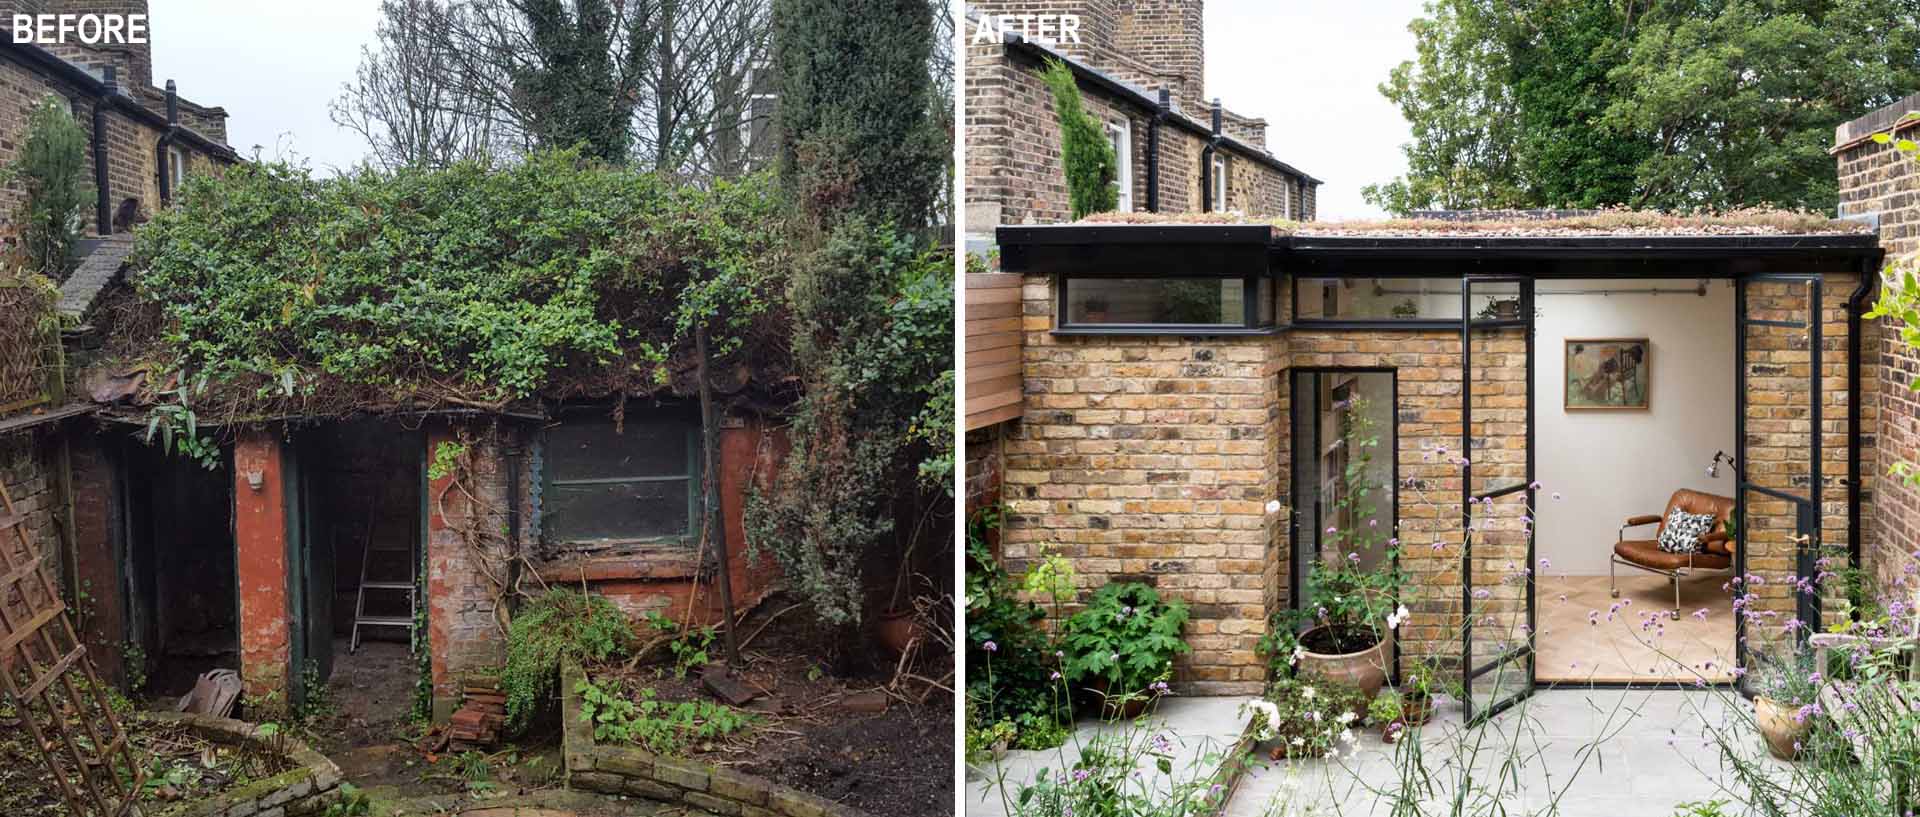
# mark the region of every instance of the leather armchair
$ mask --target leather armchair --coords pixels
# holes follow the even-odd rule
[[[1676,610],[1680,608],[1679,580],[1700,572],[1732,572],[1738,542],[1727,535],[1724,524],[1736,504],[1732,498],[1682,488],[1673,494],[1664,513],[1657,515],[1639,515],[1628,518],[1622,526],[1610,562],[1611,595],[1619,597],[1616,568],[1622,565],[1665,576],[1673,586]],[[1697,514],[1713,514],[1713,526],[1700,538],[1700,547],[1693,553],[1672,553],[1661,550],[1658,545],[1659,534],[1664,531],[1666,520],[1675,509]],[[1629,529],[1656,524],[1651,538],[1630,540],[1625,537]]]

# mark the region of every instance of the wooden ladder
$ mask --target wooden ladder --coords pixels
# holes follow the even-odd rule
[[[417,652],[417,634],[414,630],[418,602],[416,590],[415,560],[411,546],[381,548],[376,545],[374,520],[370,516],[367,531],[366,542],[361,561],[354,620],[348,654],[356,653],[361,640],[362,628],[372,626],[405,627],[409,634],[410,652]],[[408,614],[404,617],[370,615],[367,611],[367,602],[370,590],[377,596],[404,593],[408,603]],[[408,566],[405,581],[393,577],[373,577],[371,567],[377,554],[398,554]]]
[[[145,766],[138,762],[62,602],[5,484],[0,482],[0,684],[45,761],[74,816],[122,817],[131,811],[145,780]]]

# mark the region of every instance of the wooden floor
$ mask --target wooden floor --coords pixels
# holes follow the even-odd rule
[[[1681,582],[1681,609],[1677,617],[1665,617],[1654,623],[1649,616],[1671,616],[1674,596],[1668,580],[1660,575],[1622,569],[1619,578],[1620,598],[1610,598],[1608,576],[1542,576],[1536,589],[1538,635],[1537,642],[1536,680],[1544,682],[1602,682],[1693,681],[1702,677],[1708,683],[1730,681],[1734,649],[1734,620],[1725,575],[1710,575]],[[1705,609],[1704,619],[1695,615]]]

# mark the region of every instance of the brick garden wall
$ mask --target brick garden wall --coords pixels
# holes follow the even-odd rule
[[[1920,354],[1903,342],[1891,325],[1869,325],[1864,364],[1873,392],[1862,394],[1873,455],[1863,466],[1864,491],[1872,500],[1865,538],[1863,560],[1883,590],[1891,590],[1920,565],[1920,492],[1887,472],[1896,463],[1920,463],[1920,395],[1907,387],[1920,370]],[[1890,262],[1920,251],[1920,167],[1889,145],[1880,145],[1870,140],[1871,133],[1893,130],[1906,112],[1920,109],[1920,94],[1836,128],[1835,144],[1841,214],[1878,216],[1880,240]],[[1901,127],[1902,135],[1912,136],[1909,125]],[[1907,578],[1904,587],[1910,594],[1913,580]]]

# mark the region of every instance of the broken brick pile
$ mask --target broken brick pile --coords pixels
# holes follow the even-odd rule
[[[498,680],[493,678],[471,678],[463,682],[463,705],[450,717],[447,735],[450,748],[456,751],[489,749],[498,742],[505,720],[505,697],[499,688]]]

